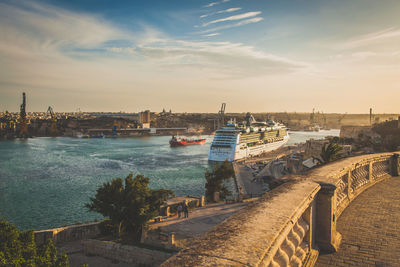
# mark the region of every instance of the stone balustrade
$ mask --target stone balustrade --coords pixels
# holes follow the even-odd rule
[[[183,249],[175,256],[166,261],[162,266],[242,266],[283,266],[287,265],[300,266],[302,262],[313,261],[315,253],[313,241],[314,240],[312,228],[314,227],[316,202],[315,198],[321,186],[313,181],[297,180],[285,184],[267,194],[263,195],[259,200],[235,214],[202,237],[193,241],[192,245],[187,249]]]
[[[336,230],[336,223],[343,210],[362,192],[387,177],[399,175],[400,165],[398,153],[381,153],[348,158],[317,168],[303,176],[291,176],[291,181],[265,194],[257,201],[235,214],[200,238],[193,241],[193,244],[166,261],[161,266],[298,266],[313,266],[320,251],[335,251],[340,247],[341,235]]]

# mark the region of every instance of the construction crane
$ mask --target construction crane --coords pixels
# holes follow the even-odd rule
[[[347,114],[347,111],[346,113],[340,116],[338,120],[339,126],[341,123],[341,122]]]
[[[321,114],[323,118],[323,126],[326,127],[326,124],[327,120],[326,116],[322,110],[321,113]]]
[[[218,129],[224,126],[225,124],[224,119],[225,121],[225,113],[226,103],[222,103],[220,111],[218,113]]]
[[[288,112],[285,111],[284,115],[285,114],[287,118],[287,120],[286,124],[289,125],[291,121],[291,119],[288,113]]]
[[[373,117],[373,111],[371,107],[370,110],[370,116],[369,121],[370,119],[370,125],[372,125]]]
[[[50,115],[51,119],[50,131],[50,135],[55,136],[58,134],[57,123],[57,119],[52,107],[50,105],[47,110],[47,113]]]
[[[313,108],[312,113],[310,115],[310,120],[309,118],[310,124],[316,123],[315,122],[315,108]]]
[[[20,108],[20,115],[19,128],[19,132],[18,136],[21,138],[25,138],[29,137],[28,128],[26,118],[26,95],[24,91],[22,95],[23,96],[23,100],[21,105]]]

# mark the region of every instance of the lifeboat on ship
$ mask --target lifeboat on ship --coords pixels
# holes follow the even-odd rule
[[[173,136],[172,135],[172,139],[169,142],[171,147],[185,146],[192,145],[204,144],[206,140],[207,139],[190,139]]]

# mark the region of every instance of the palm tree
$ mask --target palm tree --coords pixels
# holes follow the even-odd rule
[[[329,143],[328,145],[324,145],[323,147],[320,155],[321,159],[317,158],[316,158],[319,162],[324,163],[326,163],[331,162],[335,160],[339,157],[339,153],[343,150],[343,147],[335,143]]]

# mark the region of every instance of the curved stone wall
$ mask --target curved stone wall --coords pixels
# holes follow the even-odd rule
[[[164,262],[161,266],[313,266],[318,256],[318,250],[331,251],[337,250],[340,244],[341,236],[336,230],[336,221],[342,212],[356,196],[372,185],[392,175],[398,175],[400,167],[399,157],[394,153],[383,153],[347,158],[316,169],[303,176],[292,176],[292,181],[285,184],[265,194],[256,202],[235,214],[199,239],[194,240],[191,246]]]
[[[312,240],[311,234],[314,199],[320,187],[316,182],[300,180],[290,182],[263,196],[256,202],[235,214],[202,237],[198,239],[187,249],[181,251],[161,266],[262,266],[280,266],[290,264],[296,265],[304,261],[310,253],[312,245]]]
[[[321,184],[322,183],[331,184],[336,187],[335,194],[335,204],[336,216],[338,217],[354,198],[371,186],[385,178],[393,174],[393,167],[394,153],[384,153],[380,154],[374,154],[344,159],[314,170],[306,176]]]

